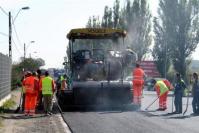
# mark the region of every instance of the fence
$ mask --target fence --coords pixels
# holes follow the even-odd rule
[[[4,99],[10,94],[11,90],[11,66],[12,62],[11,64],[11,59],[7,56],[0,53],[0,101]]]

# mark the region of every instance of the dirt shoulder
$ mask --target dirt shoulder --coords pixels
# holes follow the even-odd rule
[[[56,105],[54,109],[54,114],[50,116],[46,116],[42,113],[39,113],[37,114],[33,117],[23,116],[25,115],[21,112],[16,114],[14,112],[18,105],[20,98],[20,91],[18,90],[15,91],[12,91],[12,97],[17,104],[16,105],[13,109],[10,110],[5,113],[1,113],[0,115],[0,119],[2,119],[0,123],[1,123],[0,128],[0,133],[31,133],[35,132],[40,133],[70,133],[70,131],[68,127],[64,122],[61,116],[61,115],[56,108]]]

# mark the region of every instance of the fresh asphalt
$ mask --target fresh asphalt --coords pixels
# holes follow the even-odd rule
[[[142,110],[138,112],[139,111],[103,111],[83,112],[79,111],[73,112],[64,112],[64,118],[67,122],[71,129],[75,133],[199,133],[198,123],[199,119],[199,116],[191,116],[191,106],[190,104],[193,99],[189,99],[189,107],[187,112],[184,117],[182,114],[171,115],[169,114],[172,110],[172,97],[168,97],[168,107],[167,111],[159,112],[155,111],[158,106],[158,101],[148,109],[148,112],[143,109],[152,102],[156,97],[155,93],[148,92],[144,92],[144,97],[142,100]],[[184,103],[184,107],[185,109],[186,98],[183,99]]]

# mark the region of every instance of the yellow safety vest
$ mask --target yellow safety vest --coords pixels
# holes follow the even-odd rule
[[[52,85],[53,79],[52,78],[48,76],[48,77],[43,78],[42,81],[42,94],[53,94],[53,90]]]
[[[164,94],[165,92],[169,91],[168,87],[166,85],[163,81],[157,81],[158,86],[159,84],[160,90],[160,96]]]

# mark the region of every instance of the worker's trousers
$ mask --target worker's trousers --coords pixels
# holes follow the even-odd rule
[[[138,81],[138,82],[135,80],[133,80],[133,103],[139,105],[141,105],[142,92],[143,88],[143,82]]]
[[[25,100],[25,104],[24,113],[27,114],[35,114],[36,100],[37,100],[36,93],[26,93]]]
[[[193,94],[193,99],[192,103],[193,113],[199,114],[199,92],[195,92],[197,93]]]
[[[166,92],[160,96],[159,99],[159,108],[162,109],[167,109],[167,98],[168,92]]]
[[[183,93],[181,92],[176,92],[175,95],[174,106],[175,104],[175,111],[179,113],[182,113],[182,99]]]
[[[52,101],[53,95],[51,94],[44,94],[43,97],[44,102],[43,100],[44,104],[44,111],[47,113],[52,111],[53,104]]]

